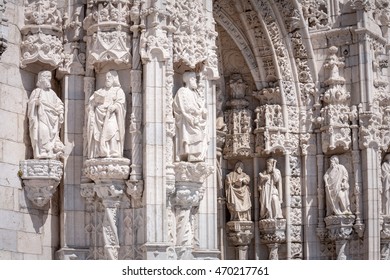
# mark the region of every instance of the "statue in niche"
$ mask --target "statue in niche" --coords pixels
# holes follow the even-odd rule
[[[352,214],[350,207],[349,194],[348,171],[343,165],[339,164],[339,158],[336,156],[332,156],[330,159],[330,167],[326,172],[324,176],[325,187],[326,191],[326,195],[327,215],[333,215]]]
[[[195,72],[185,72],[183,75],[183,81],[186,85],[180,88],[176,94],[173,103],[173,111],[175,116],[176,126],[176,161],[182,161],[195,162],[204,161],[208,146],[208,142],[206,129],[207,121],[207,111],[205,107],[204,102],[199,94]]]
[[[390,215],[390,154],[386,154],[386,155],[382,164],[382,211],[384,215]]]
[[[263,172],[259,173],[258,187],[260,196],[260,219],[283,219],[281,205],[283,202],[282,180],[281,171],[275,167],[277,162],[274,158],[269,158],[266,163],[266,168]]]
[[[90,97],[88,107],[87,135],[88,139],[88,158],[115,158],[122,157],[123,155],[125,128],[126,103],[125,94],[121,87],[117,71],[110,71],[106,73],[105,86],[97,91]]]
[[[249,186],[250,178],[247,174],[243,172],[244,164],[240,161],[235,164],[234,171],[229,173],[226,177],[225,182],[225,187],[227,206],[231,216],[231,221],[251,221],[251,207],[250,190]]]
[[[64,121],[64,105],[61,100],[51,88],[51,83],[52,75],[50,71],[41,71],[38,75],[37,88],[32,92],[28,102],[29,131],[35,159],[59,159],[64,154],[64,146],[59,137],[60,126]]]

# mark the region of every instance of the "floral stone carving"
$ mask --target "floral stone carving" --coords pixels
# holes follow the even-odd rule
[[[21,32],[23,35],[23,40],[21,44],[21,67],[26,67],[27,65],[38,61],[48,65],[54,68],[58,67],[62,62],[62,58],[61,54],[63,49],[62,42],[62,16],[60,12],[57,8],[57,1],[53,0],[36,1],[28,0],[25,7],[25,26],[21,28]]]
[[[56,190],[59,184],[62,177],[63,171],[63,165],[60,161],[48,159],[43,160],[32,159],[34,160],[26,160],[20,162],[20,176],[23,182],[27,195],[28,199],[32,201],[36,206],[41,207],[45,206],[49,202]]]
[[[336,243],[336,247],[337,257],[338,260],[347,260],[346,249],[347,241],[352,237],[353,229],[353,225],[355,221],[355,215],[333,215],[325,218],[325,223],[328,230],[328,238]]]
[[[130,67],[132,58],[131,53],[130,19],[130,1],[126,0],[112,1],[104,1],[94,1],[89,4],[89,15],[84,19],[83,26],[86,31],[87,29],[87,47],[88,51],[87,60],[87,65],[90,69],[103,63],[112,62]]]
[[[85,161],[84,166],[84,172],[85,176],[91,179],[96,182],[99,182],[103,180],[124,180],[128,179],[130,171],[130,160],[126,158],[97,158],[95,159],[90,159]]]
[[[227,239],[232,245],[236,247],[237,256],[239,260],[245,260],[248,258],[247,254],[248,246],[253,238],[254,228],[254,223],[250,221],[229,221],[226,225]]]
[[[269,260],[279,260],[278,252],[278,248],[281,243],[285,242],[286,238],[285,234],[286,228],[286,219],[263,219],[259,221],[260,241],[264,244],[266,244],[269,250]]]

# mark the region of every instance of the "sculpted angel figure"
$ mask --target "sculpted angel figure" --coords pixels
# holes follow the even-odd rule
[[[349,194],[348,171],[343,165],[339,164],[339,158],[336,156],[332,156],[330,159],[330,165],[329,169],[325,172],[324,178],[326,194],[327,215],[352,214],[350,207]]]
[[[251,208],[250,191],[249,186],[250,178],[247,174],[243,172],[244,164],[240,161],[235,164],[235,170],[229,173],[226,177],[225,182],[225,187],[227,207],[230,213],[232,221],[251,221]]]
[[[123,156],[125,129],[125,125],[126,105],[125,94],[121,87],[118,75],[116,71],[110,71],[106,73],[105,86],[97,91],[90,97],[88,107],[88,120],[87,124],[88,146],[88,158],[115,158]]]
[[[28,102],[28,109],[29,129],[32,146],[35,159],[58,159],[64,154],[64,146],[59,137],[59,132],[61,124],[64,122],[64,105],[61,100],[51,88],[51,83],[52,75],[50,71],[40,71],[38,77],[37,88],[33,90]]]
[[[258,187],[260,195],[260,219],[281,219],[283,218],[281,206],[283,202],[282,182],[282,178],[280,170],[275,167],[277,162],[274,158],[269,158],[266,163],[266,168],[263,172],[259,173]]]
[[[197,89],[198,89],[195,72],[185,72],[183,75],[183,81],[186,85],[180,88],[176,94],[173,103],[173,111],[175,116],[176,130],[176,161],[182,161],[195,162],[204,161],[208,146],[208,139],[206,130],[207,120],[207,111],[203,101]]]

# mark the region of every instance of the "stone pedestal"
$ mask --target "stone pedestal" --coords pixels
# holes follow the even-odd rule
[[[254,229],[254,223],[250,221],[231,221],[226,224],[226,229],[228,241],[236,248],[236,255],[239,260],[248,260],[248,246],[252,240]]]
[[[125,158],[99,158],[87,160],[84,165],[84,175],[94,181],[94,185],[93,189],[104,208],[104,215],[100,232],[97,234],[103,236],[104,252],[104,259],[119,259],[120,239],[118,232],[118,221],[121,204],[125,195],[126,179],[128,179],[130,172],[130,160]],[[98,244],[91,244],[91,247],[98,247]]]
[[[63,171],[63,165],[60,161],[54,160],[42,160],[35,159],[31,160],[20,161],[20,176],[23,182],[27,195],[28,199],[32,201],[36,206],[41,207],[45,206],[49,202],[56,190],[59,184],[62,177]]]
[[[355,215],[333,215],[325,218],[325,223],[328,230],[328,238],[336,244],[337,260],[347,260],[346,250],[346,246],[348,241],[352,236],[353,230],[353,225],[355,221]]]
[[[176,180],[174,197],[173,199],[175,207],[176,225],[176,235],[175,248],[178,259],[192,259],[193,257],[192,252],[194,248],[194,232],[197,225],[196,223],[197,219],[196,218],[200,202],[203,198],[205,191],[203,184],[208,176],[214,171],[212,167],[202,162],[196,163],[182,162],[178,162],[174,164]]]
[[[286,241],[286,219],[264,219],[259,221],[260,241],[264,244],[266,244],[269,250],[269,260],[277,260],[279,259],[278,255],[278,251],[279,245]]]
[[[382,217],[383,221],[381,227],[381,231],[380,235],[381,239],[381,259],[384,260],[390,260],[390,216],[387,215]]]

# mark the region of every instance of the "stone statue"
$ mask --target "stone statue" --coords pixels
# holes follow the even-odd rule
[[[343,165],[339,164],[339,160],[337,156],[332,156],[330,159],[330,167],[326,172],[324,176],[325,187],[326,191],[326,195],[327,215],[331,215],[352,214],[350,209],[349,192],[348,174],[347,170]]]
[[[109,71],[106,75],[105,87],[98,90],[90,97],[88,107],[87,135],[88,139],[88,158],[115,158],[122,157],[123,155],[125,128],[126,103],[125,94],[121,87],[118,75],[116,71]]]
[[[390,154],[386,154],[386,155],[382,164],[382,211],[384,215],[390,215]]]
[[[208,142],[206,129],[207,121],[207,111],[197,89],[197,84],[195,72],[185,72],[183,75],[183,79],[185,86],[179,89],[173,101],[173,111],[175,116],[176,126],[176,161],[182,161],[195,162],[204,161],[208,146]]]
[[[51,88],[51,80],[52,76],[50,71],[41,71],[38,75],[37,87],[31,94],[28,105],[29,131],[35,159],[58,159],[64,154],[64,146],[59,137],[60,126],[64,121],[64,105],[61,100]]]
[[[268,159],[266,164],[266,168],[263,172],[259,173],[258,187],[260,195],[260,219],[283,219],[281,205],[283,202],[282,179],[281,172],[276,167],[277,160],[272,158]]]
[[[243,172],[244,164],[240,161],[235,164],[235,170],[229,173],[226,177],[225,182],[225,187],[227,206],[231,216],[231,221],[251,221],[251,206],[250,191],[249,186],[250,178],[247,174]]]

